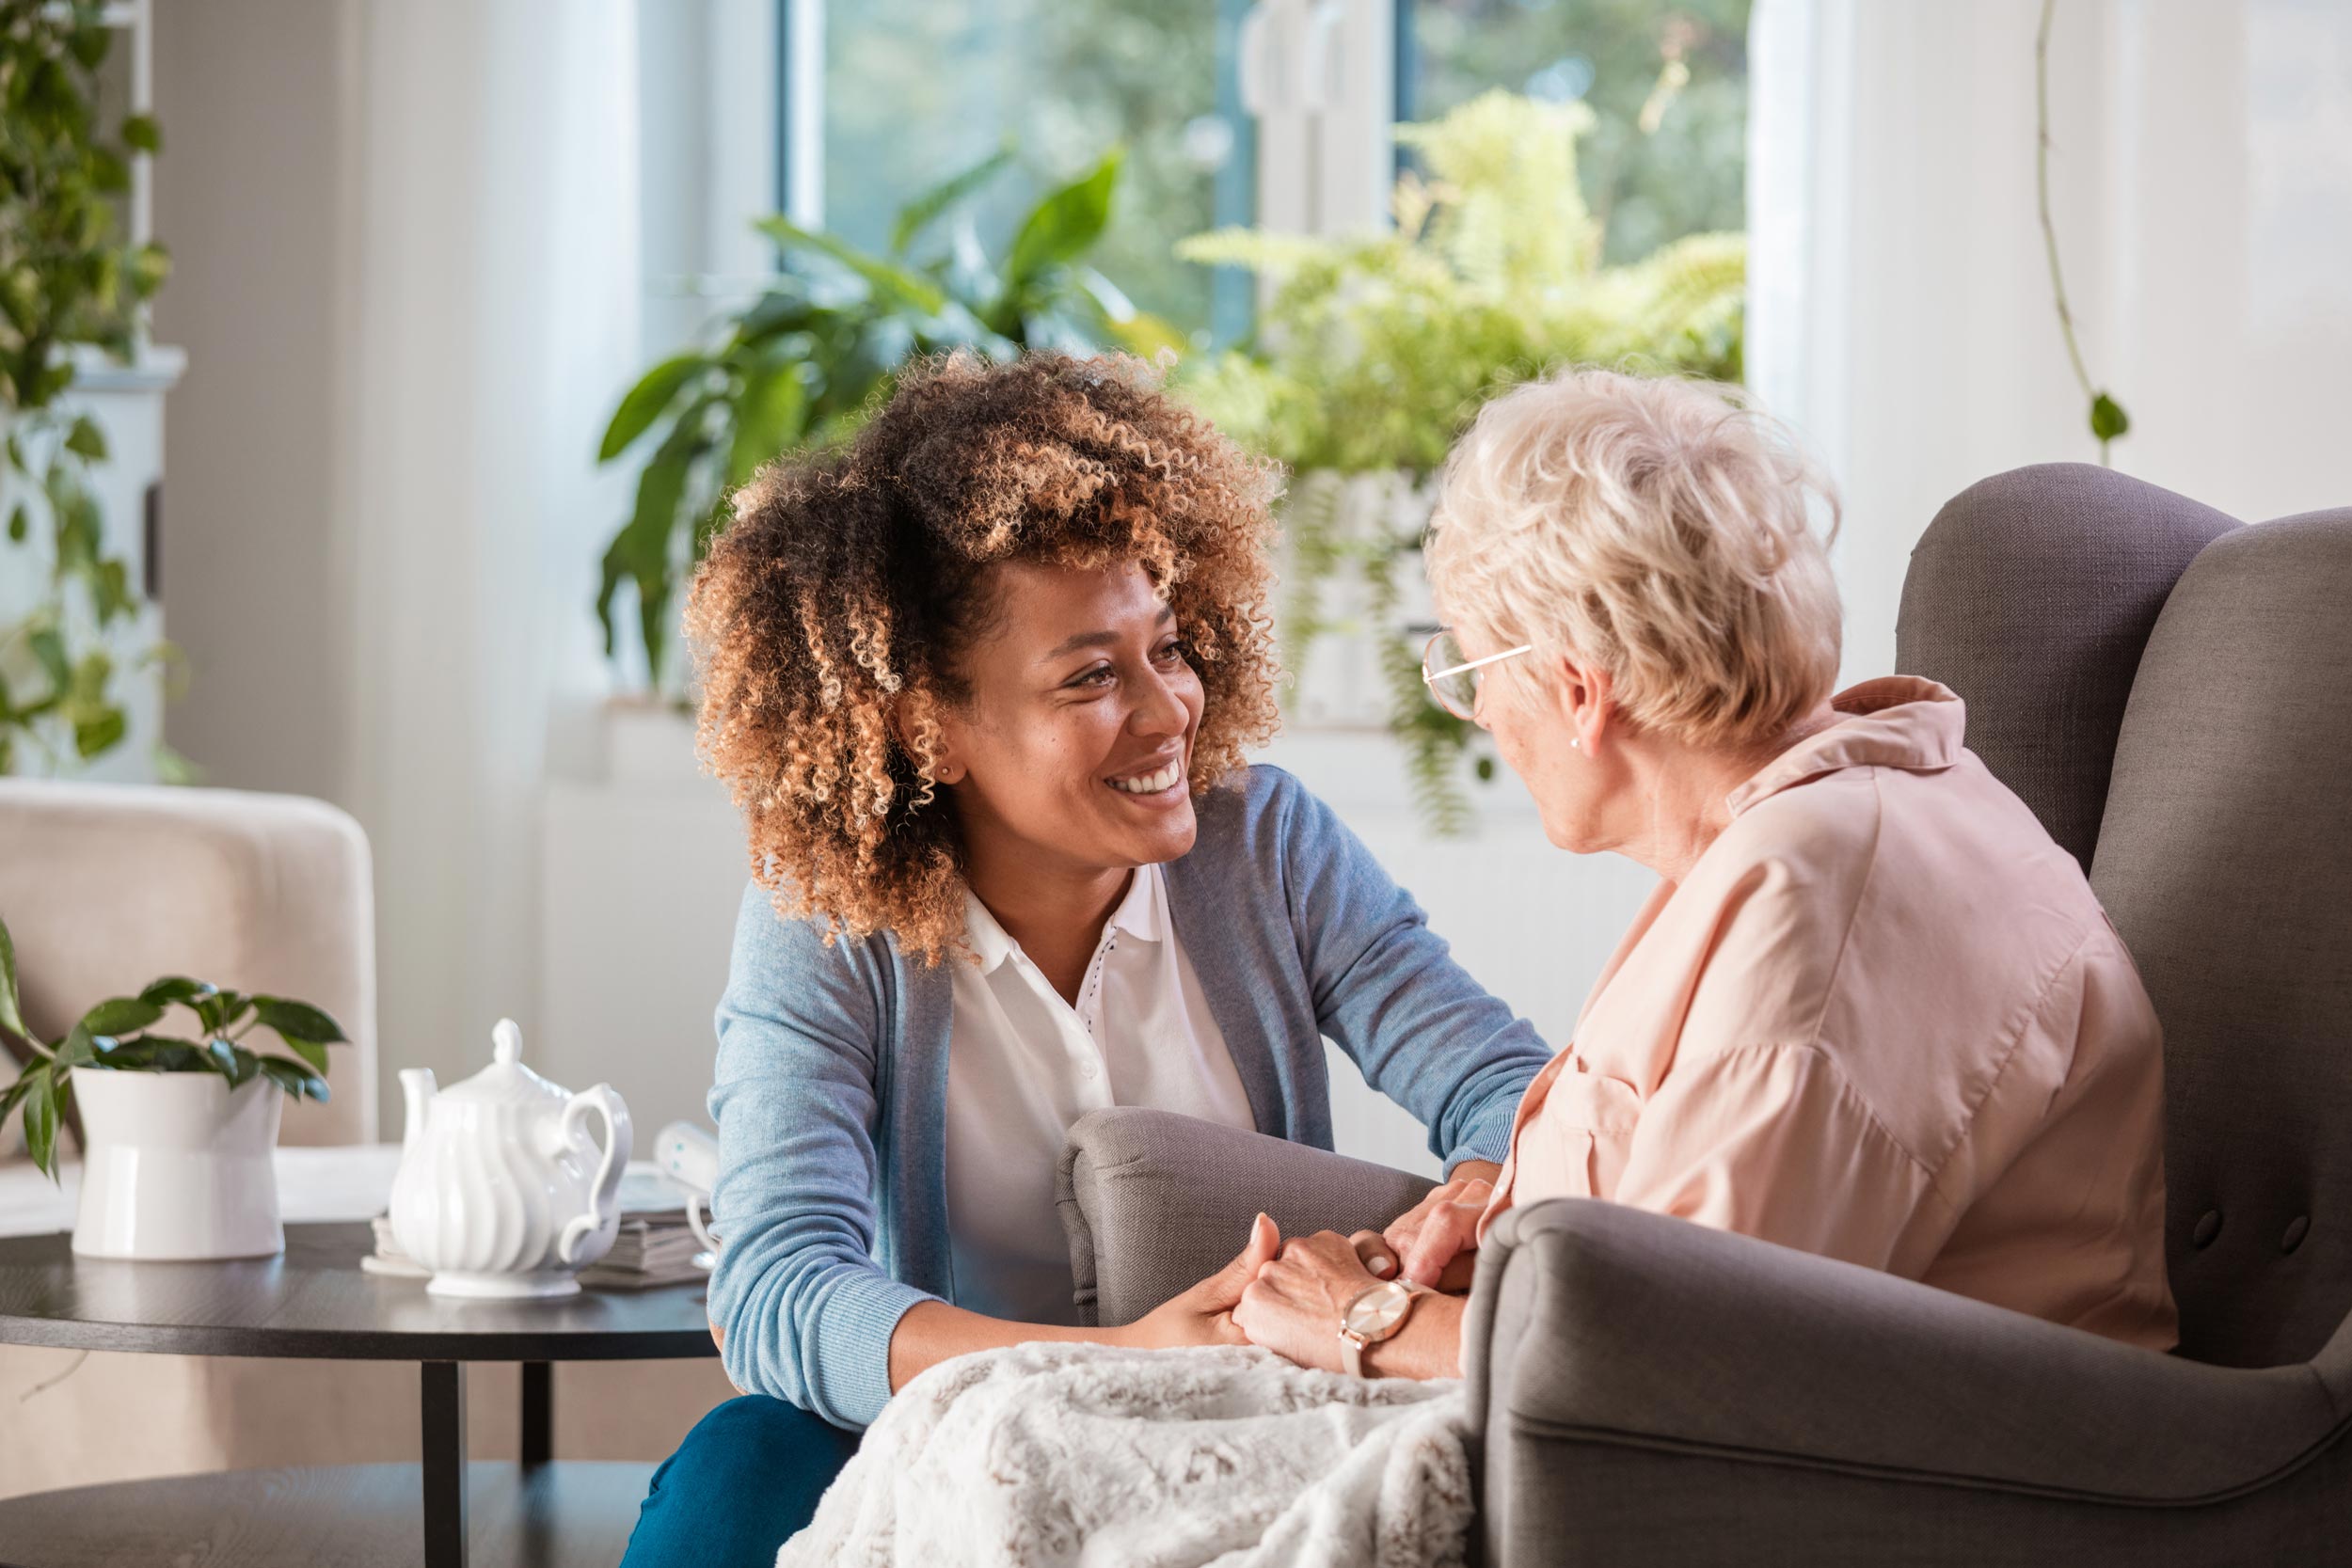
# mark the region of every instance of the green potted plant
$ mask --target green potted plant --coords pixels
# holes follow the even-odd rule
[[[0,774],[93,760],[123,740],[128,718],[118,689],[127,667],[169,661],[169,645],[141,638],[130,563],[107,552],[89,472],[109,458],[103,429],[62,405],[82,357],[100,354],[128,361],[138,343],[146,303],[165,280],[169,263],[161,245],[126,240],[118,230],[117,203],[130,191],[132,160],[159,151],[161,135],[151,118],[127,116],[110,133],[99,109],[99,71],[114,38],[100,0],[0,0],[0,429],[6,430],[0,497],[8,541],[0,556],[32,558],[5,566],[5,579],[31,593],[0,594]],[[156,767],[166,778],[182,776],[185,764],[159,748]]]
[[[263,1256],[283,1248],[272,1160],[285,1095],[327,1100],[328,1047],[347,1037],[324,1010],[302,1001],[228,990],[181,975],[159,978],[134,996],[110,997],[88,1009],[61,1040],[45,1045],[29,1031],[22,1015],[12,940],[0,922],[0,1029],[24,1045],[17,1079],[0,1093],[0,1121],[22,1104],[25,1140],[36,1166],[56,1180],[58,1130],[80,1110],[85,1164],[72,1248],[89,1256],[180,1259]],[[262,1054],[245,1042],[258,1027],[275,1034],[292,1054]],[[191,1036],[157,1030],[177,1008],[196,1024]]]
[[[1001,359],[1034,346],[1089,353],[1111,344],[1149,356],[1183,343],[1173,327],[1136,309],[1118,287],[1085,261],[1109,226],[1123,156],[1115,149],[1082,177],[1046,192],[993,257],[978,239],[966,211],[970,199],[1011,166],[1011,150],[1004,149],[918,196],[898,212],[886,252],[878,255],[773,215],[757,226],[776,242],[787,265],[751,304],[716,323],[713,341],[654,365],[622,399],[603,437],[598,459],[608,463],[646,445],[631,515],[606,547],[596,605],[608,658],[621,657],[615,604],[624,583],[632,588],[647,680],[660,691],[675,697],[684,679],[669,644],[676,594],[724,518],[727,497],[761,465],[790,449],[836,443],[855,432],[908,358],[959,347]]]
[[[1421,641],[1432,628],[1417,556],[1434,497],[1431,481],[1454,440],[1485,400],[1512,384],[1575,362],[1740,379],[1745,246],[1741,234],[1691,235],[1631,265],[1602,265],[1599,230],[1579,193],[1576,142],[1594,123],[1587,108],[1491,91],[1431,123],[1396,128],[1426,166],[1397,181],[1392,232],[1337,240],[1229,230],[1185,241],[1178,253],[1195,261],[1253,269],[1272,285],[1254,344],[1180,371],[1184,391],[1234,437],[1289,466],[1280,633],[1295,673],[1294,712],[1312,722],[1384,724],[1405,747],[1408,774],[1422,816],[1438,832],[1463,832],[1470,819],[1461,766],[1477,732],[1427,702],[1420,679]],[[1491,776],[1491,757],[1471,758],[1480,776]]]

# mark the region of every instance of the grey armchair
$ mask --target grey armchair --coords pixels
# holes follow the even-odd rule
[[[2024,469],[1974,485],[1941,511],[1913,556],[1899,625],[1899,667],[1944,681],[1970,703],[1970,745],[2083,863],[2142,970],[2167,1033],[2168,1254],[2183,1323],[2180,1351],[2158,1355],[1862,1269],[1602,1201],[1557,1200],[1506,1214],[1482,1253],[1463,1344],[1479,1439],[1481,1553],[1487,1563],[2352,1563],[2352,508],[2243,528],[2210,509],[2104,469],[2065,464]],[[1252,1209],[1343,1230],[1381,1223],[1422,1190],[1414,1179],[1268,1139],[1122,1109],[1082,1120],[1064,1157],[1063,1207],[1084,1308],[1123,1322],[1232,1257]]]

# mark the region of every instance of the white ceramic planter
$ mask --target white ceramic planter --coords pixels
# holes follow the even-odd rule
[[[88,1138],[72,1250],[83,1256],[151,1260],[196,1260],[271,1256],[283,1248],[273,1158],[283,1105],[282,1090],[260,1077],[231,1091],[224,1078],[212,1072],[151,1072],[76,1069],[71,1082]]]

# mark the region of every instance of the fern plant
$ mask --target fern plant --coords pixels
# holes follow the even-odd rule
[[[1434,832],[1460,832],[1470,822],[1459,766],[1477,731],[1425,700],[1415,638],[1391,634],[1403,570],[1416,570],[1421,525],[1398,528],[1384,510],[1352,531],[1323,475],[1391,472],[1421,487],[1485,400],[1518,382],[1579,362],[1736,381],[1741,376],[1745,242],[1742,234],[1692,234],[1629,266],[1600,264],[1602,234],[1579,192],[1575,146],[1594,121],[1584,105],[1544,102],[1496,90],[1431,123],[1397,127],[1398,141],[1417,150],[1427,172],[1403,174],[1392,194],[1393,230],[1341,240],[1232,230],[1193,237],[1179,247],[1187,260],[1250,269],[1271,288],[1253,345],[1183,368],[1178,382],[1186,396],[1239,441],[1289,466],[1298,477],[1283,510],[1288,553],[1280,634],[1294,670],[1318,638],[1351,627],[1325,614],[1326,588],[1340,572],[1360,572],[1391,701],[1387,725],[1403,746],[1418,806]],[[1492,758],[1473,757],[1481,777],[1492,776]]]

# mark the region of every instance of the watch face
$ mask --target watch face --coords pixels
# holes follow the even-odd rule
[[[1397,1281],[1386,1281],[1366,1290],[1349,1304],[1343,1316],[1343,1327],[1369,1341],[1381,1339],[1392,1333],[1405,1318],[1411,1301],[1410,1293]]]

